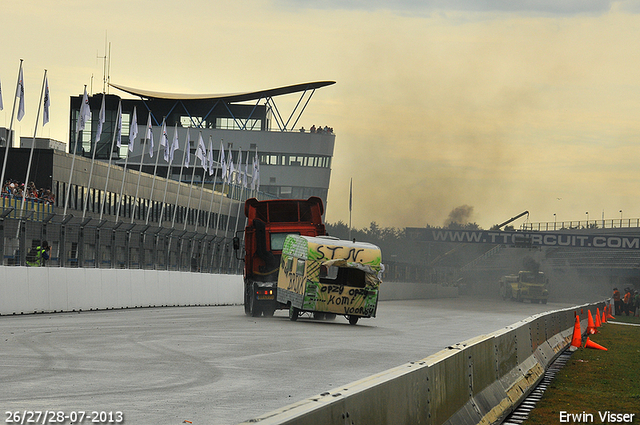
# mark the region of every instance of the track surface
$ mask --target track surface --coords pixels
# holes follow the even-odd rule
[[[245,317],[242,306],[135,309],[0,317],[0,407],[5,423],[8,411],[116,411],[123,411],[126,424],[181,424],[186,420],[196,424],[235,424],[297,401],[411,361],[419,360],[448,346],[482,334],[491,332],[540,312],[568,307],[573,304],[526,304],[463,297],[440,300],[388,301],[379,303],[378,318],[362,320],[353,327],[341,316],[330,322],[306,319],[290,322],[283,310],[270,319]]]

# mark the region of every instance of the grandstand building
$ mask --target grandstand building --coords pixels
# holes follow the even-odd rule
[[[335,138],[333,131],[314,132],[302,131],[299,125],[300,118],[316,89],[335,84],[331,80],[293,85],[260,91],[215,95],[200,94],[196,95],[153,92],[114,84],[110,86],[138,98],[127,99],[111,94],[90,96],[89,101],[92,117],[76,140],[76,126],[83,96],[70,97],[70,118],[69,151],[91,159],[95,152],[95,159],[107,161],[111,153],[112,162],[131,170],[140,170],[148,174],[179,180],[181,164],[185,155],[187,132],[190,140],[189,165],[196,164],[194,182],[201,182],[204,177],[206,187],[221,189],[220,169],[213,175],[204,172],[195,156],[198,138],[201,134],[207,148],[212,142],[214,162],[219,160],[220,146],[224,147],[226,161],[231,156],[236,166],[241,152],[242,170],[248,162],[250,171],[253,159],[257,155],[260,165],[260,191],[263,195],[278,198],[305,198],[318,195],[326,204]],[[170,143],[176,132],[179,146],[170,165],[162,156],[158,156],[163,120]],[[300,98],[294,110],[284,118],[276,104],[276,96],[295,95]],[[121,149],[113,145],[118,103],[121,102],[122,114]],[[138,134],[132,154],[126,158],[130,127],[133,122],[137,122]],[[154,157],[149,156],[150,142],[144,142],[147,123],[150,116],[154,141]],[[98,142],[94,144],[103,97],[105,101],[105,122]],[[182,182],[190,183],[192,169],[187,173],[183,167]],[[132,116],[135,109],[137,117]]]

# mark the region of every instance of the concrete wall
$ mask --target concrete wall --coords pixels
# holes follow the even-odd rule
[[[581,329],[586,329],[588,310],[595,314],[597,307],[603,309],[604,302],[537,315],[487,335],[482,335],[455,345],[417,362],[411,362],[282,408],[244,423],[267,425],[296,424],[304,425],[357,424],[379,425],[386,424],[468,425],[483,424],[498,424],[529,394],[542,379],[545,371],[556,357],[570,344],[576,312],[582,318]]]
[[[168,271],[117,269],[60,268],[48,267],[39,268],[21,267],[0,267],[0,315],[51,312],[162,306],[230,305],[243,303],[243,284],[241,275],[221,275]]]

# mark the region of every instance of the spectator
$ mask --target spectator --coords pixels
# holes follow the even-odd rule
[[[620,293],[618,289],[613,287],[614,312],[615,315],[620,315],[622,312],[622,302]]]
[[[32,267],[44,267],[45,263],[50,257],[51,248],[45,239],[41,244],[35,248],[32,248],[27,255],[26,262],[27,266]]]
[[[315,125],[312,125],[311,129],[310,127],[310,133],[316,133],[316,129]]]

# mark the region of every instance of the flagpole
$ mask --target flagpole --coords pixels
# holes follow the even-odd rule
[[[212,190],[212,192],[210,200],[209,213],[207,218],[207,222],[206,226],[205,233],[208,233],[210,222],[212,210],[214,196],[215,194],[215,190],[217,179],[217,171],[214,176]],[[216,168],[216,172],[219,166],[221,170],[222,169],[221,164],[221,159],[222,151],[219,152],[218,166]],[[212,148],[211,137],[211,136],[209,136],[210,145]],[[209,163],[210,171],[213,164],[213,163]],[[221,172],[221,179],[222,177],[222,170]],[[212,173],[209,174],[212,175]]]
[[[161,210],[161,214],[160,214],[158,227],[161,227],[165,207],[166,197],[168,186],[169,177],[171,173],[171,169],[173,158],[173,141],[171,146],[168,146],[168,140],[167,142],[167,146],[168,147],[164,148],[169,150],[169,154],[168,159],[169,157],[168,165],[169,163],[166,179],[162,205]],[[177,136],[177,123],[174,130],[174,141]]]
[[[89,108],[89,118],[91,118],[90,114],[90,108],[88,104],[88,99],[85,84],[84,89],[83,104],[81,105],[79,113],[80,113],[78,121],[77,120],[75,142],[73,151],[71,167],[70,168],[69,180],[66,193],[64,210],[63,217],[66,217],[68,206],[71,189],[72,174],[73,174],[75,160],[78,147],[78,139],[81,131],[84,130],[85,120],[84,114],[85,112],[85,98],[87,103],[86,108]],[[80,122],[82,127],[80,129]]]
[[[229,227],[231,217],[230,216],[232,209],[232,205],[233,197],[235,193],[237,185],[237,181],[235,180],[233,189],[230,184],[231,193],[228,212],[227,217],[227,221],[225,230],[224,239],[226,240],[227,238]],[[241,159],[242,155],[241,150],[239,151],[238,170],[240,167]],[[232,158],[230,152],[230,163],[232,163]],[[232,175],[230,175],[231,182],[234,179]],[[224,260],[224,250],[221,258]],[[239,172],[235,171],[237,173]]]
[[[179,199],[180,188],[182,183],[181,181],[183,172],[183,168],[185,159],[189,153],[190,147],[190,142],[189,127],[187,129],[186,143],[180,168],[179,180],[178,181],[178,186],[176,194],[176,198],[173,215],[172,220],[172,228],[176,227],[175,226],[175,222],[177,211],[177,207]]]
[[[194,161],[192,173],[190,186],[188,198],[188,202],[184,221],[184,225],[183,230],[186,230],[188,220],[190,204],[193,185],[194,178],[195,174],[196,166],[195,161],[196,163],[196,158],[194,158]],[[189,149],[190,148],[190,144],[188,144]]]
[[[153,193],[156,180],[157,176],[157,170],[160,153],[160,151],[161,143],[160,144],[159,142],[158,147],[157,155],[154,168],[154,176],[152,181],[152,185],[150,195],[150,205],[148,209],[147,210],[147,214],[146,218],[145,225],[148,225],[149,220],[151,211],[153,209],[152,205],[153,201]],[[164,128],[164,123],[166,117],[163,117],[163,126]],[[161,141],[163,136],[161,134]]]
[[[145,135],[143,141],[142,151],[140,161],[140,167],[138,171],[138,178],[135,195],[133,206],[133,209],[131,215],[131,224],[133,224],[138,199],[139,187],[142,171],[142,167],[146,148],[147,138],[147,133],[145,130]],[[150,114],[149,119],[150,121]]]
[[[112,141],[109,152],[109,157],[107,173],[105,181],[105,187],[103,193],[103,199],[101,205],[99,220],[101,221],[103,216],[106,199],[107,189],[111,168],[113,152],[116,142],[116,136],[120,137],[120,131],[118,127],[122,124],[119,122],[121,119],[121,100],[118,106],[118,110],[116,118],[116,124],[113,133]]]
[[[216,233],[218,232],[222,209],[222,202],[224,195],[225,183],[227,183],[227,177],[225,176],[227,172],[226,161],[224,164],[220,163],[221,171],[222,187],[221,192],[219,209],[217,218],[216,223]],[[220,159],[222,162],[222,153],[223,145],[221,141],[221,152]]]
[[[103,97],[101,110],[99,120],[100,132],[96,134],[95,146],[92,147],[92,158],[89,178],[87,186],[87,193],[84,200],[83,211],[82,219],[84,219],[86,214],[86,210],[91,186],[92,177],[94,166],[95,160],[95,156],[97,149],[99,140],[101,136],[102,128],[103,123],[104,125],[103,116],[105,103],[105,95],[103,92]]]
[[[200,191],[200,196],[197,213],[196,218],[195,229],[196,233],[199,225],[199,218],[200,212],[202,205],[202,201],[205,181],[207,172],[208,172],[208,167],[212,166],[212,164],[208,164],[206,157],[206,151],[205,154],[205,161],[203,165],[203,170],[202,183]]]
[[[351,240],[352,224],[352,177],[350,180],[349,205],[349,240]]]
[[[20,77],[22,74],[22,67],[23,59],[20,59],[20,63],[18,76],[18,80],[16,86],[16,94],[14,98],[10,123],[9,132],[7,136],[7,144],[5,148],[5,152],[3,164],[2,171],[0,175],[0,193],[4,185],[4,180],[9,149],[13,143],[13,138],[12,129],[15,113],[15,108],[17,95],[17,91],[20,83]]]
[[[25,208],[26,192],[27,194],[30,172],[32,163],[33,155],[35,144],[39,118],[40,114],[41,106],[43,99],[44,90],[46,82],[47,71],[45,68],[41,92],[40,100],[38,105],[38,109],[35,122],[34,132],[27,170],[22,196],[21,215],[21,220],[23,217]]]

